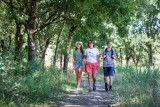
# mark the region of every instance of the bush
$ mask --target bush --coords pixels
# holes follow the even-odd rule
[[[1,61],[0,64],[1,67],[0,72],[0,83],[1,81],[0,88],[0,104],[6,106],[18,106],[31,104],[48,103],[54,103],[62,97],[59,93],[65,92],[66,86],[67,85],[74,85],[74,87],[76,83],[71,81],[73,81],[72,75],[66,73],[61,70],[55,69],[54,68],[46,69],[42,68],[39,64],[35,62],[34,64],[28,64],[24,62],[19,63],[17,62],[7,63],[7,64]]]
[[[151,67],[149,66],[141,68],[137,68],[137,69],[131,66],[127,67],[117,66],[116,69],[117,73],[115,78],[114,81],[114,86],[116,90],[115,90],[118,97],[117,96],[117,100],[120,99],[121,99],[120,103],[124,105],[135,106],[143,106],[147,107],[152,106],[160,106],[159,98],[160,94],[160,88],[159,90],[160,85],[158,82],[158,81],[160,78],[160,73],[158,68]]]

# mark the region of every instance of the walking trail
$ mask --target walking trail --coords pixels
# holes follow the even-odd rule
[[[72,91],[71,90],[68,94],[64,95],[66,96],[62,102],[60,102],[61,104],[61,106],[68,107],[76,107],[85,106],[89,107],[87,106],[98,107],[119,107],[119,104],[115,102],[115,95],[112,93],[114,93],[114,89],[112,92],[105,92],[104,87],[104,83],[99,81],[96,82],[96,91],[88,92],[88,78],[86,76],[82,76],[82,82],[81,89],[82,89],[81,91],[77,91],[76,89]]]

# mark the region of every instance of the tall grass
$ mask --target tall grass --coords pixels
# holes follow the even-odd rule
[[[122,106],[137,107],[141,106],[144,107],[153,107],[151,106],[159,107],[160,105],[160,73],[159,68],[156,68],[148,66],[141,68],[142,67],[137,68],[132,66],[128,66],[124,67],[120,66],[116,66],[115,71],[116,72],[114,78],[113,87],[113,91],[115,102],[119,102]],[[103,70],[101,67],[100,74],[102,74],[98,77],[103,77]],[[103,80],[102,78],[101,80]]]
[[[5,106],[12,106],[10,107],[19,106],[27,106],[41,104],[53,104],[53,105],[63,97],[63,94],[68,86],[73,87],[77,86],[76,85],[72,75],[66,73],[61,70],[56,69],[52,68],[46,69],[42,68],[38,63],[34,63],[29,65],[28,64],[24,65],[25,64],[15,62],[10,64],[5,64],[1,62],[0,65],[1,66],[0,73],[0,103],[1,107]]]

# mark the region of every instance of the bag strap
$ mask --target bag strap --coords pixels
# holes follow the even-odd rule
[[[111,47],[111,58],[114,59],[112,57],[113,53],[113,49]],[[105,52],[107,52],[107,48],[106,47]]]
[[[113,54],[113,49],[111,47],[111,58]]]

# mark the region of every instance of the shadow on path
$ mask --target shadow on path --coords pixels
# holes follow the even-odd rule
[[[66,94],[66,96],[63,101],[60,102],[60,105],[66,107],[73,107],[84,106],[101,107],[119,107],[119,105],[115,104],[113,92],[105,92],[104,87],[104,83],[103,83],[99,81],[96,82],[96,91],[88,92],[88,81],[87,77],[83,76],[82,77],[82,82],[81,89],[82,89],[81,91],[77,91],[75,86],[75,90],[71,91],[70,93]]]

